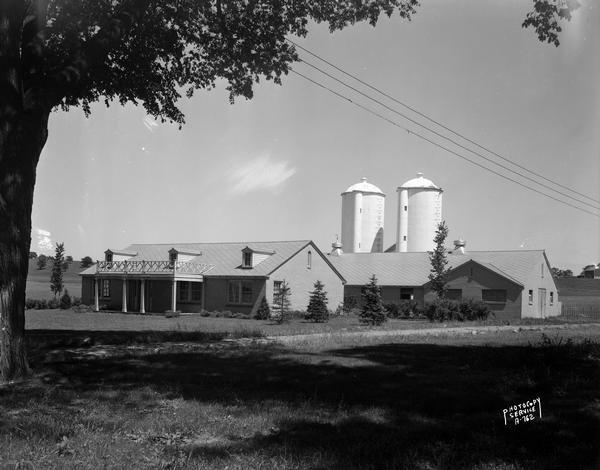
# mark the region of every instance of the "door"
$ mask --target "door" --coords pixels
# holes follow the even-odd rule
[[[139,292],[140,290],[140,280],[129,280],[127,287],[127,298],[128,310],[132,312],[139,312],[140,308]]]
[[[542,288],[538,289],[539,309],[539,313],[541,318],[545,318],[546,314],[546,289],[540,289]]]

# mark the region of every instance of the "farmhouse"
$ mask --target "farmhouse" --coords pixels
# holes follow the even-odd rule
[[[466,251],[464,241],[457,240],[453,251],[448,254],[450,272],[448,282],[448,297],[453,300],[470,299],[484,301],[499,319],[513,319],[525,317],[541,318],[560,315],[561,311],[557,288],[544,250],[494,251]],[[431,290],[428,279],[431,267],[428,252],[397,252],[393,251],[382,253],[342,253],[339,244],[335,244],[329,258],[346,280],[344,288],[344,300],[347,305],[360,304],[361,290],[373,274],[377,277],[384,303],[398,303],[403,300],[415,300],[420,306],[435,299],[435,293]]]
[[[168,310],[185,312],[216,311],[228,310],[241,313],[255,314],[264,295],[271,302],[274,292],[285,280],[291,289],[291,309],[305,310],[315,281],[319,280],[325,285],[332,308],[342,303],[344,278],[332,264],[330,257],[324,255],[311,240],[266,242],[167,244],[134,244],[122,250],[107,249],[104,259],[82,272],[82,301],[98,309],[102,307],[114,310],[142,312],[164,312]]]

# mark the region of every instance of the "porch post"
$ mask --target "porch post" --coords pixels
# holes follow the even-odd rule
[[[127,278],[123,278],[122,297],[122,311],[123,313],[127,313]]]
[[[177,282],[174,278],[172,281],[172,292],[171,305],[171,309],[174,313],[176,310],[176,300],[177,286]]]
[[[203,279],[202,286],[201,305],[201,310],[204,311],[205,309],[205,288],[204,277]]]
[[[140,313],[145,313],[145,279],[141,278],[140,291]]]
[[[96,277],[94,280],[94,311],[97,312],[99,311],[99,281]]]

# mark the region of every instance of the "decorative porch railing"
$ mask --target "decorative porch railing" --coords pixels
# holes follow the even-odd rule
[[[184,262],[156,261],[146,261],[141,260],[137,261],[98,261],[96,265],[96,273],[103,273],[143,274],[151,273],[194,274],[198,275],[206,273],[215,266],[211,264],[204,264]]]

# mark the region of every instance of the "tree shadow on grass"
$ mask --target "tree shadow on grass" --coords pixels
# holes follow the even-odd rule
[[[251,462],[259,456],[274,465],[282,454],[303,463],[303,468],[571,468],[596,468],[599,424],[597,402],[599,376],[597,356],[591,358],[587,351],[555,351],[542,348],[507,347],[445,346],[425,344],[390,344],[332,350],[306,354],[277,347],[258,347],[211,349],[103,358],[83,357],[47,363],[53,384],[63,380],[61,387],[79,396],[100,391],[105,392],[107,402],[124,402],[132,391],[150,389],[165,397],[258,409],[266,403],[283,403],[299,409],[308,403],[313,413],[308,417],[298,414],[279,419],[276,427],[267,433],[244,436],[221,436],[220,440],[190,442],[176,449],[192,459],[216,462],[234,455]],[[530,423],[505,426],[502,411],[504,407],[540,396],[545,416]]]

